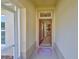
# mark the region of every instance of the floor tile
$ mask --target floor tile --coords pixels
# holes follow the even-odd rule
[[[56,54],[54,50],[55,49],[49,48],[41,48],[37,49],[35,53],[34,52],[31,58],[32,59],[58,59]]]

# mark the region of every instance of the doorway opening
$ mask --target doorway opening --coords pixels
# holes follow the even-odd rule
[[[54,17],[55,13],[54,15],[54,9],[50,8],[45,8],[47,9],[37,9],[36,14],[37,15],[36,18],[36,47],[41,48],[52,48],[55,41],[55,17],[54,19],[55,15]]]
[[[42,47],[52,47],[52,19],[39,19],[39,46]]]

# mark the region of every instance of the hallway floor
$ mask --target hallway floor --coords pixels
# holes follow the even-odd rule
[[[53,48],[40,48],[38,49],[37,50],[35,53],[34,52],[31,58],[32,59],[58,59],[56,53]]]

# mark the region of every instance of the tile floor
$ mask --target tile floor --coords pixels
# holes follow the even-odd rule
[[[58,58],[56,54],[56,53],[53,48],[41,48],[37,49],[35,53],[34,52],[31,58],[32,59],[58,59]]]

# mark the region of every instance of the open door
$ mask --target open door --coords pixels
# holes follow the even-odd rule
[[[19,33],[19,27],[18,26],[19,22],[17,21],[21,21],[19,19],[18,11],[19,13],[18,8],[16,10],[15,7],[16,7],[13,3],[9,2],[13,5],[10,6],[12,7],[4,5],[5,1],[4,2],[0,2],[2,3],[1,6],[1,59],[18,59],[20,54],[20,50],[19,47],[20,49],[19,44],[21,42],[17,42],[20,41],[19,36],[21,34],[17,34]],[[4,0],[2,0],[2,1],[3,1]]]
[[[39,19],[39,46],[42,47],[51,47],[52,45],[52,19]]]

